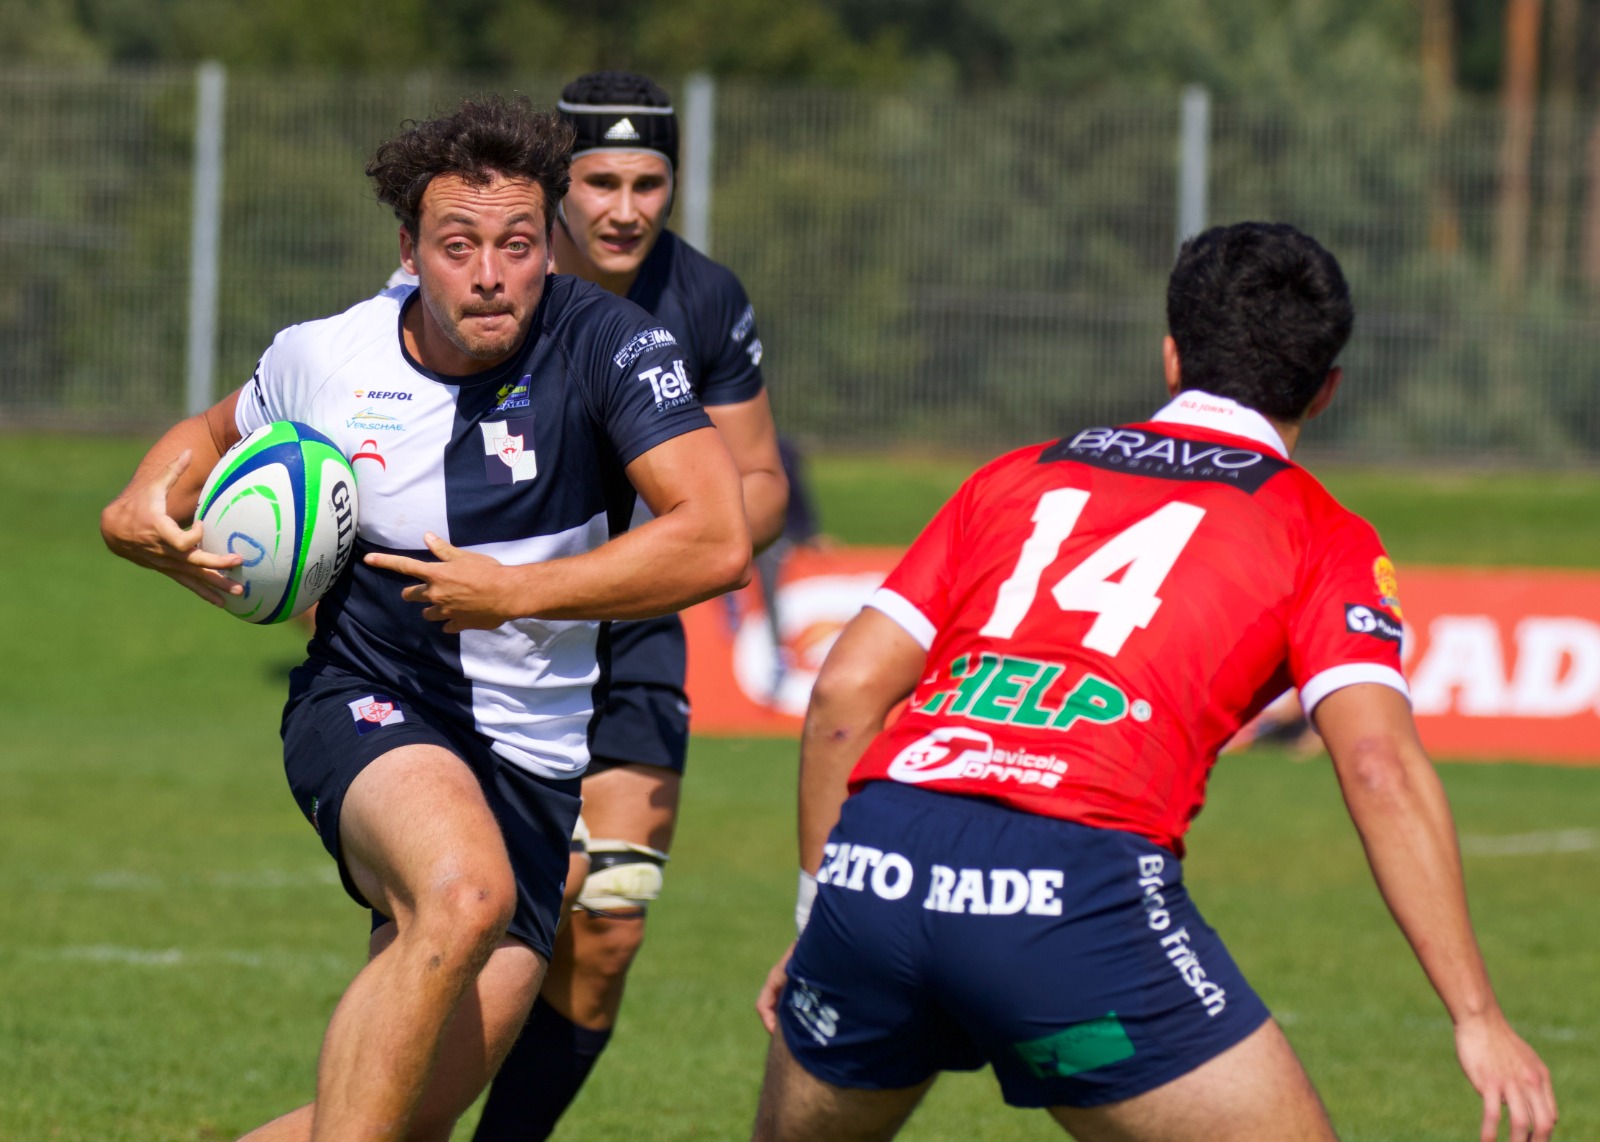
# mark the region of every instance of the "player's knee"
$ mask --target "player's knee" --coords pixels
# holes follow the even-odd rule
[[[517,907],[515,885],[508,869],[490,869],[453,876],[431,887],[429,891],[418,899],[417,923],[420,930],[468,960],[484,959],[504,935]]]

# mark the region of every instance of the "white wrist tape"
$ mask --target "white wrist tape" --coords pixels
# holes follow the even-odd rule
[[[795,919],[797,934],[804,931],[818,890],[816,877],[802,870],[799,873],[797,898],[795,909]]]

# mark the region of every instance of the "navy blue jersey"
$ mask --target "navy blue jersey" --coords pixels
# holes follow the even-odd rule
[[[661,233],[627,295],[675,335],[689,365],[695,391],[703,406],[738,404],[757,397],[764,387],[760,366],[763,351],[752,307],[739,280],[730,270],[706,256],[668,230]]]
[[[357,674],[385,681],[404,697],[427,705],[487,736],[497,754],[544,777],[571,777],[587,765],[594,704],[605,673],[600,623],[519,619],[492,630],[446,634],[399,594],[412,580],[364,565],[362,554],[378,550],[428,560],[424,532],[509,564],[526,564],[591,551],[624,527],[635,496],[623,468],[644,452],[680,434],[710,425],[693,392],[693,362],[672,333],[636,306],[578,278],[550,276],[523,349],[500,367],[470,376],[443,376],[424,368],[404,349],[401,314],[417,297],[411,286],[388,290],[340,315],[280,332],[239,399],[236,418],[242,433],[281,418],[306,422],[335,440],[351,459],[358,478],[361,508],[353,568],[322,601],[312,655]]]
[[[684,352],[696,393],[703,406],[739,404],[759,396],[764,386],[760,365],[763,352],[751,304],[736,275],[669,231],[662,231],[627,296],[648,311],[673,334]],[[686,669],[682,624],[675,615],[663,618],[616,624],[613,630],[612,676],[616,682],[658,685],[681,691]],[[650,746],[658,732],[653,726],[640,726],[637,733],[612,735],[604,727],[596,747],[600,756],[658,765],[659,747]],[[641,503],[634,517],[635,525],[651,518]],[[604,717],[624,720],[628,715],[620,708]],[[681,767],[682,746],[667,750],[679,758],[673,768]]]

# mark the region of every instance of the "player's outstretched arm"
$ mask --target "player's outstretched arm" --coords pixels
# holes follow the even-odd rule
[[[706,406],[706,411],[722,437],[739,472],[745,509],[754,549],[759,553],[776,541],[783,532],[789,493],[768,395],[764,390],[754,399],[733,404]]]
[[[821,865],[826,838],[838,820],[851,770],[875,735],[881,731],[891,710],[912,692],[926,664],[926,652],[902,627],[877,609],[865,608],[846,626],[826,658],[813,688],[802,734],[799,785],[799,844],[801,872],[813,878]],[[770,971],[757,998],[757,1012],[769,1034],[775,1030],[777,1003],[783,987],[792,945]],[[797,910],[797,924],[804,920]]]
[[[368,553],[365,562],[419,580],[402,591],[403,599],[429,604],[423,617],[444,623],[446,632],[493,628],[518,617],[564,620],[640,619],[668,614],[748,582],[751,550],[737,470],[714,428],[691,430],[651,449],[628,465],[627,475],[656,517],[585,554],[528,565],[506,566],[487,556],[454,548],[431,535],[427,542],[438,563],[381,553]]]
[[[1558,1115],[1549,1072],[1537,1055],[1510,1027],[1496,999],[1471,926],[1454,823],[1444,790],[1418,739],[1408,703],[1400,692],[1380,684],[1358,684],[1335,691],[1316,706],[1313,717],[1330,751],[1349,811],[1356,825],[1382,895],[1454,1022],[1457,1053],[1464,1071],[1484,1100],[1482,1142],[1495,1142],[1503,1105],[1509,1111],[1512,1142],[1549,1139]]]
[[[223,594],[238,594],[243,588],[219,572],[242,561],[238,555],[215,555],[199,550],[201,530],[197,523],[190,526],[205,479],[225,451],[240,438],[233,415],[237,391],[205,413],[182,420],[161,437],[140,462],[127,488],[101,512],[101,537],[112,552],[139,565],[159,571],[207,601],[221,607]]]

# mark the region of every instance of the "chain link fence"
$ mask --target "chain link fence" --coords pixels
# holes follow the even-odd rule
[[[1180,114],[1177,97],[1060,101],[1020,94],[979,98],[786,89],[727,83],[715,95],[711,252],[739,272],[756,304],[780,426],[820,446],[992,449],[1147,414],[1159,398],[1164,283],[1176,245]],[[1419,107],[1217,105],[1210,114],[1208,220],[1273,219],[1301,225],[1341,257],[1359,310],[1340,401],[1308,438],[1320,450],[1359,459],[1577,465],[1600,457],[1600,394],[1592,375],[1600,343],[1600,183],[1585,120],[1568,116],[1538,122],[1527,157],[1508,166],[1503,119],[1493,108],[1459,107],[1448,122],[1425,125]],[[0,74],[0,394],[0,424],[54,422],[98,431],[168,421],[183,411],[196,117],[193,73]],[[240,384],[277,328],[339,310],[375,291],[396,263],[395,222],[373,202],[361,169],[371,149],[407,116],[426,116],[479,84],[424,76],[384,82],[228,77],[215,356],[219,391]],[[551,103],[560,81],[527,76],[494,84]]]

